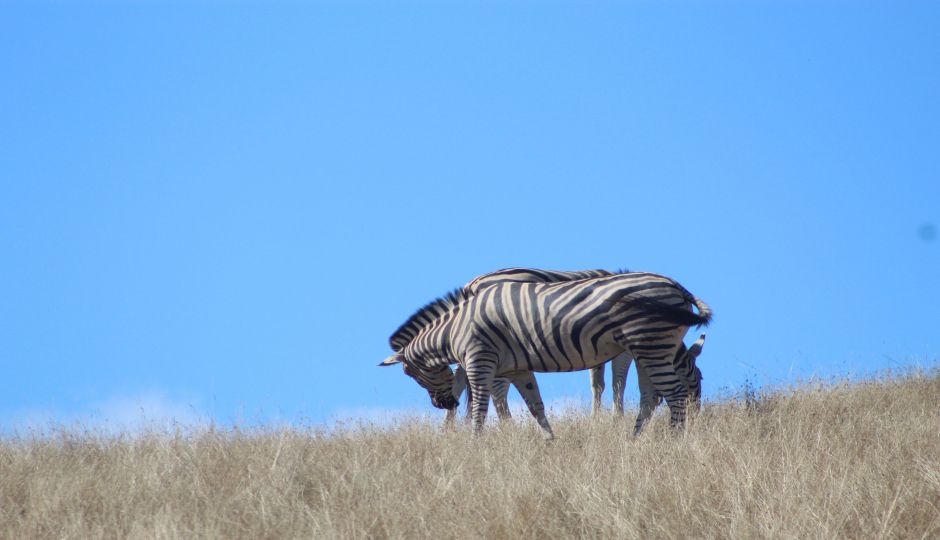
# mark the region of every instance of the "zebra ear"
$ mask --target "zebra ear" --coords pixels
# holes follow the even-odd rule
[[[702,333],[699,339],[689,348],[688,353],[693,359],[698,357],[702,350],[704,343],[706,334]]]
[[[378,365],[380,367],[388,366],[404,362],[400,353],[397,353],[391,356],[390,356]]]

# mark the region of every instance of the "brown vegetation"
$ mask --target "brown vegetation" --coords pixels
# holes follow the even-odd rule
[[[465,426],[446,432],[438,422],[419,418],[398,419],[393,426],[367,424],[330,430],[278,428],[249,430],[205,429],[196,434],[153,434],[107,437],[71,428],[40,435],[4,437],[0,446],[0,538],[41,538],[404,538],[645,538],[940,538],[940,375],[934,370],[853,383],[778,389],[745,399],[710,401],[681,434],[669,431],[665,414],[657,416],[642,437],[632,438],[632,417],[593,419],[578,411],[552,419],[558,440],[546,445],[528,418],[473,439]]]

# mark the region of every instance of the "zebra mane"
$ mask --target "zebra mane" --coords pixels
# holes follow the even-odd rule
[[[395,352],[400,352],[426,327],[459,304],[474,295],[463,288],[457,288],[440,298],[436,299],[417,310],[409,319],[396,330],[389,339],[390,346]]]

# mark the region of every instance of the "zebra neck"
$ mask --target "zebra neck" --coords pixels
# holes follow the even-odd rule
[[[448,313],[456,306],[473,295],[464,289],[457,289],[429,303],[418,310],[402,325],[393,333],[389,340],[392,349],[397,352],[401,351],[410,344],[421,331],[430,326],[444,315]]]

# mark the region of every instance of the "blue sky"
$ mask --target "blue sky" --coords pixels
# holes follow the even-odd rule
[[[940,8],[936,3],[784,2],[13,2],[0,2],[0,344],[0,430],[54,418],[123,421],[141,410],[154,417],[326,419],[428,405],[427,395],[399,370],[375,367],[390,352],[386,339],[416,308],[483,273],[514,265],[563,270],[603,268],[651,271],[672,277],[710,304],[716,314],[702,357],[706,397],[749,380],[787,380],[819,373],[858,373],[936,359],[940,323],[940,211]],[[588,373],[540,375],[546,401],[589,395]],[[636,396],[634,373],[627,390]]]

